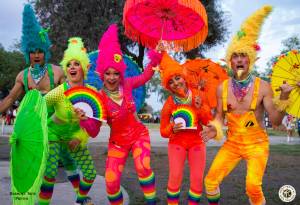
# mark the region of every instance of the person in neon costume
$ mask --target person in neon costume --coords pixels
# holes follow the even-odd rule
[[[116,24],[112,24],[103,35],[98,46],[99,52],[96,69],[103,83],[103,88],[98,92],[102,99],[107,110],[107,122],[111,129],[108,147],[108,152],[106,162],[105,178],[106,184],[106,190],[110,204],[115,205],[123,204],[123,196],[120,188],[121,176],[129,153],[132,152],[136,169],[145,200],[148,205],[156,204],[155,177],[150,165],[150,139],[148,130],[138,119],[136,113],[136,109],[132,94],[133,89],[146,83],[151,78],[154,73],[153,67],[159,65],[161,58],[161,54],[151,50],[148,54],[150,62],[141,75],[128,78],[124,78],[126,66],[122,58],[122,53],[118,39],[118,29]]]
[[[256,41],[258,38],[260,29],[264,20],[272,10],[272,6],[264,6],[248,18],[242,25],[240,31],[237,32],[227,50],[226,57],[226,61],[232,70],[234,76],[220,85],[217,91],[218,102],[217,111],[215,118],[208,127],[203,130],[202,135],[204,141],[214,138],[218,140],[222,138],[222,122],[226,116],[228,126],[227,135],[227,139],[217,154],[205,178],[205,185],[208,201],[210,205],[219,204],[220,196],[220,190],[219,186],[225,177],[233,170],[240,160],[244,159],[247,164],[246,191],[251,205],[263,205],[267,203],[262,190],[262,181],[269,154],[269,140],[264,127],[263,118],[264,111],[268,112],[268,114],[273,125],[280,125],[285,114],[285,110],[289,103],[288,97],[292,89],[290,85],[283,83],[280,87],[281,93],[277,98],[273,98],[272,88],[268,83],[253,75],[251,71],[256,60],[257,52],[260,48]]]
[[[0,113],[9,108],[15,101],[18,97],[25,93],[26,94],[29,90],[36,89],[40,91],[42,95],[44,95],[65,81],[65,76],[63,70],[59,66],[49,63],[51,42],[48,36],[47,30],[42,28],[37,20],[33,9],[30,4],[25,4],[23,11],[22,26],[21,48],[26,62],[29,66],[23,70],[17,75],[14,87],[12,89],[7,97],[0,102]],[[80,179],[80,177],[76,166],[71,157],[63,153],[60,157],[66,171],[69,180],[72,184],[75,191],[77,191]],[[53,110],[48,110],[48,116],[52,116]]]
[[[61,63],[67,77],[67,81],[49,92],[45,97],[47,105],[47,108],[54,109],[54,113],[48,121],[48,127],[49,151],[49,155],[45,172],[44,178],[39,196],[39,204],[42,205],[49,204],[52,196],[55,182],[55,178],[57,173],[59,156],[61,152],[66,152],[73,158],[83,175],[83,177],[80,181],[77,194],[76,204],[92,204],[90,199],[87,195],[94,182],[96,175],[96,171],[89,151],[86,146],[89,136],[95,137],[98,134],[91,130],[87,129],[86,123],[79,118],[77,113],[82,111],[80,110],[75,110],[70,102],[64,94],[65,91],[76,86],[84,86],[84,79],[86,75],[89,64],[89,59],[83,44],[81,38],[75,37],[69,39],[69,44],[67,49],[65,50],[63,59]]]
[[[37,89],[43,94],[45,94],[58,85],[64,82],[65,79],[63,71],[58,66],[48,63],[50,56],[50,50],[51,43],[48,37],[47,30],[43,29],[40,25],[36,18],[33,10],[30,4],[26,4],[24,7],[23,14],[22,37],[21,38],[21,51],[23,52],[26,63],[30,66],[23,70],[17,75],[15,84],[7,97],[3,99],[0,103],[0,112],[7,110],[15,101],[18,97],[32,89]]]
[[[189,87],[186,79],[189,77],[184,74],[183,68],[166,53],[164,53],[160,66],[162,86],[171,93],[164,104],[161,113],[161,121],[160,128],[161,136],[164,137],[169,138],[168,148],[169,168],[169,176],[167,190],[167,203],[171,205],[179,204],[180,189],[183,176],[184,164],[187,158],[189,163],[190,171],[190,188],[188,194],[188,205],[199,204],[202,194],[203,181],[206,159],[206,147],[200,135],[202,130],[202,124],[206,126],[212,118],[209,106],[205,101],[204,94],[200,91]],[[181,123],[175,123],[172,119],[172,113],[176,108],[183,105],[188,106],[195,113],[197,121],[197,127],[195,130],[191,129],[184,129],[183,124]]]

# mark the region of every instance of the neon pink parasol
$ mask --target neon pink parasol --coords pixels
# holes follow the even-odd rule
[[[208,32],[207,14],[205,9],[199,0],[127,0],[124,7],[123,18],[123,23],[125,27],[125,34],[131,39],[149,48],[155,48],[159,41],[165,41],[168,45],[177,50],[188,51],[199,46],[206,39]]]

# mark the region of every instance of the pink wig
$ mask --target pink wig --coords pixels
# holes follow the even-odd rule
[[[126,67],[126,65],[123,60],[122,53],[118,39],[118,28],[116,24],[112,24],[103,35],[98,46],[99,53],[98,55],[96,71],[96,72],[100,73],[99,74],[102,81],[105,71],[109,68],[113,68],[119,72],[122,79],[124,78],[124,74]]]

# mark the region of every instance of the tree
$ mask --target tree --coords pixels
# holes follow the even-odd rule
[[[282,54],[286,53],[291,50],[295,49],[300,51],[300,43],[299,36],[295,35],[283,40],[281,43],[283,46],[281,50],[278,55],[271,57],[271,59],[267,62],[267,66],[268,68],[266,70],[265,75],[269,75],[272,71],[273,64],[274,64],[277,59],[277,57],[281,55]]]
[[[35,4],[35,8],[43,26],[43,27],[50,28],[49,35],[53,43],[52,52],[53,60],[59,62],[67,45],[67,38],[74,36],[78,36],[82,37],[89,51],[96,50],[98,46],[98,43],[102,35],[109,25],[114,22],[119,24],[120,32],[120,41],[122,46],[122,50],[128,55],[132,56],[139,66],[143,67],[144,52],[145,48],[130,40],[123,35],[124,29],[122,25],[121,26],[123,7],[126,0],[87,0],[83,1],[63,0],[32,0],[31,2]],[[228,33],[227,27],[228,23],[226,13],[220,8],[218,0],[203,0],[202,3],[205,7],[208,15],[209,33],[207,38],[204,44],[198,48],[192,51],[193,55],[201,55],[210,48],[223,42]],[[137,52],[132,52],[133,49]]]
[[[207,38],[204,43],[204,44],[195,49],[194,49],[189,52],[185,53],[186,57],[189,59],[193,59],[197,57],[198,56],[204,57],[204,52],[217,45],[221,44],[225,41],[228,36],[228,26],[230,23],[229,18],[230,20],[228,13],[222,10],[218,0],[203,0],[201,1],[200,1],[204,6],[206,10],[208,18],[208,34]]]
[[[3,92],[3,97],[7,95],[9,91],[13,86],[15,82],[15,79],[17,75],[21,70],[25,68],[25,61],[22,54],[18,51],[14,50],[15,51],[6,51],[0,43],[0,90],[2,94]]]

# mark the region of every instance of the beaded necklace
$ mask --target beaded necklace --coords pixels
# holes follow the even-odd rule
[[[192,103],[192,94],[191,90],[188,90],[188,96],[185,98],[181,98],[176,95],[172,95],[173,101],[174,99],[175,104],[184,104],[191,105]]]
[[[114,91],[111,91],[104,87],[103,88],[104,91],[110,99],[111,99],[119,105],[121,105],[123,100],[123,90],[121,86],[120,86],[118,90]]]
[[[46,64],[43,66],[38,65],[40,64],[35,64],[34,67],[32,67],[30,66],[29,68],[31,76],[35,84],[39,84],[39,83],[44,76],[47,70],[47,66]]]
[[[233,78],[232,77],[232,81],[231,85],[233,93],[236,98],[238,102],[242,102],[244,97],[246,96],[253,83],[253,75],[250,73],[246,79],[244,80],[239,81]]]

